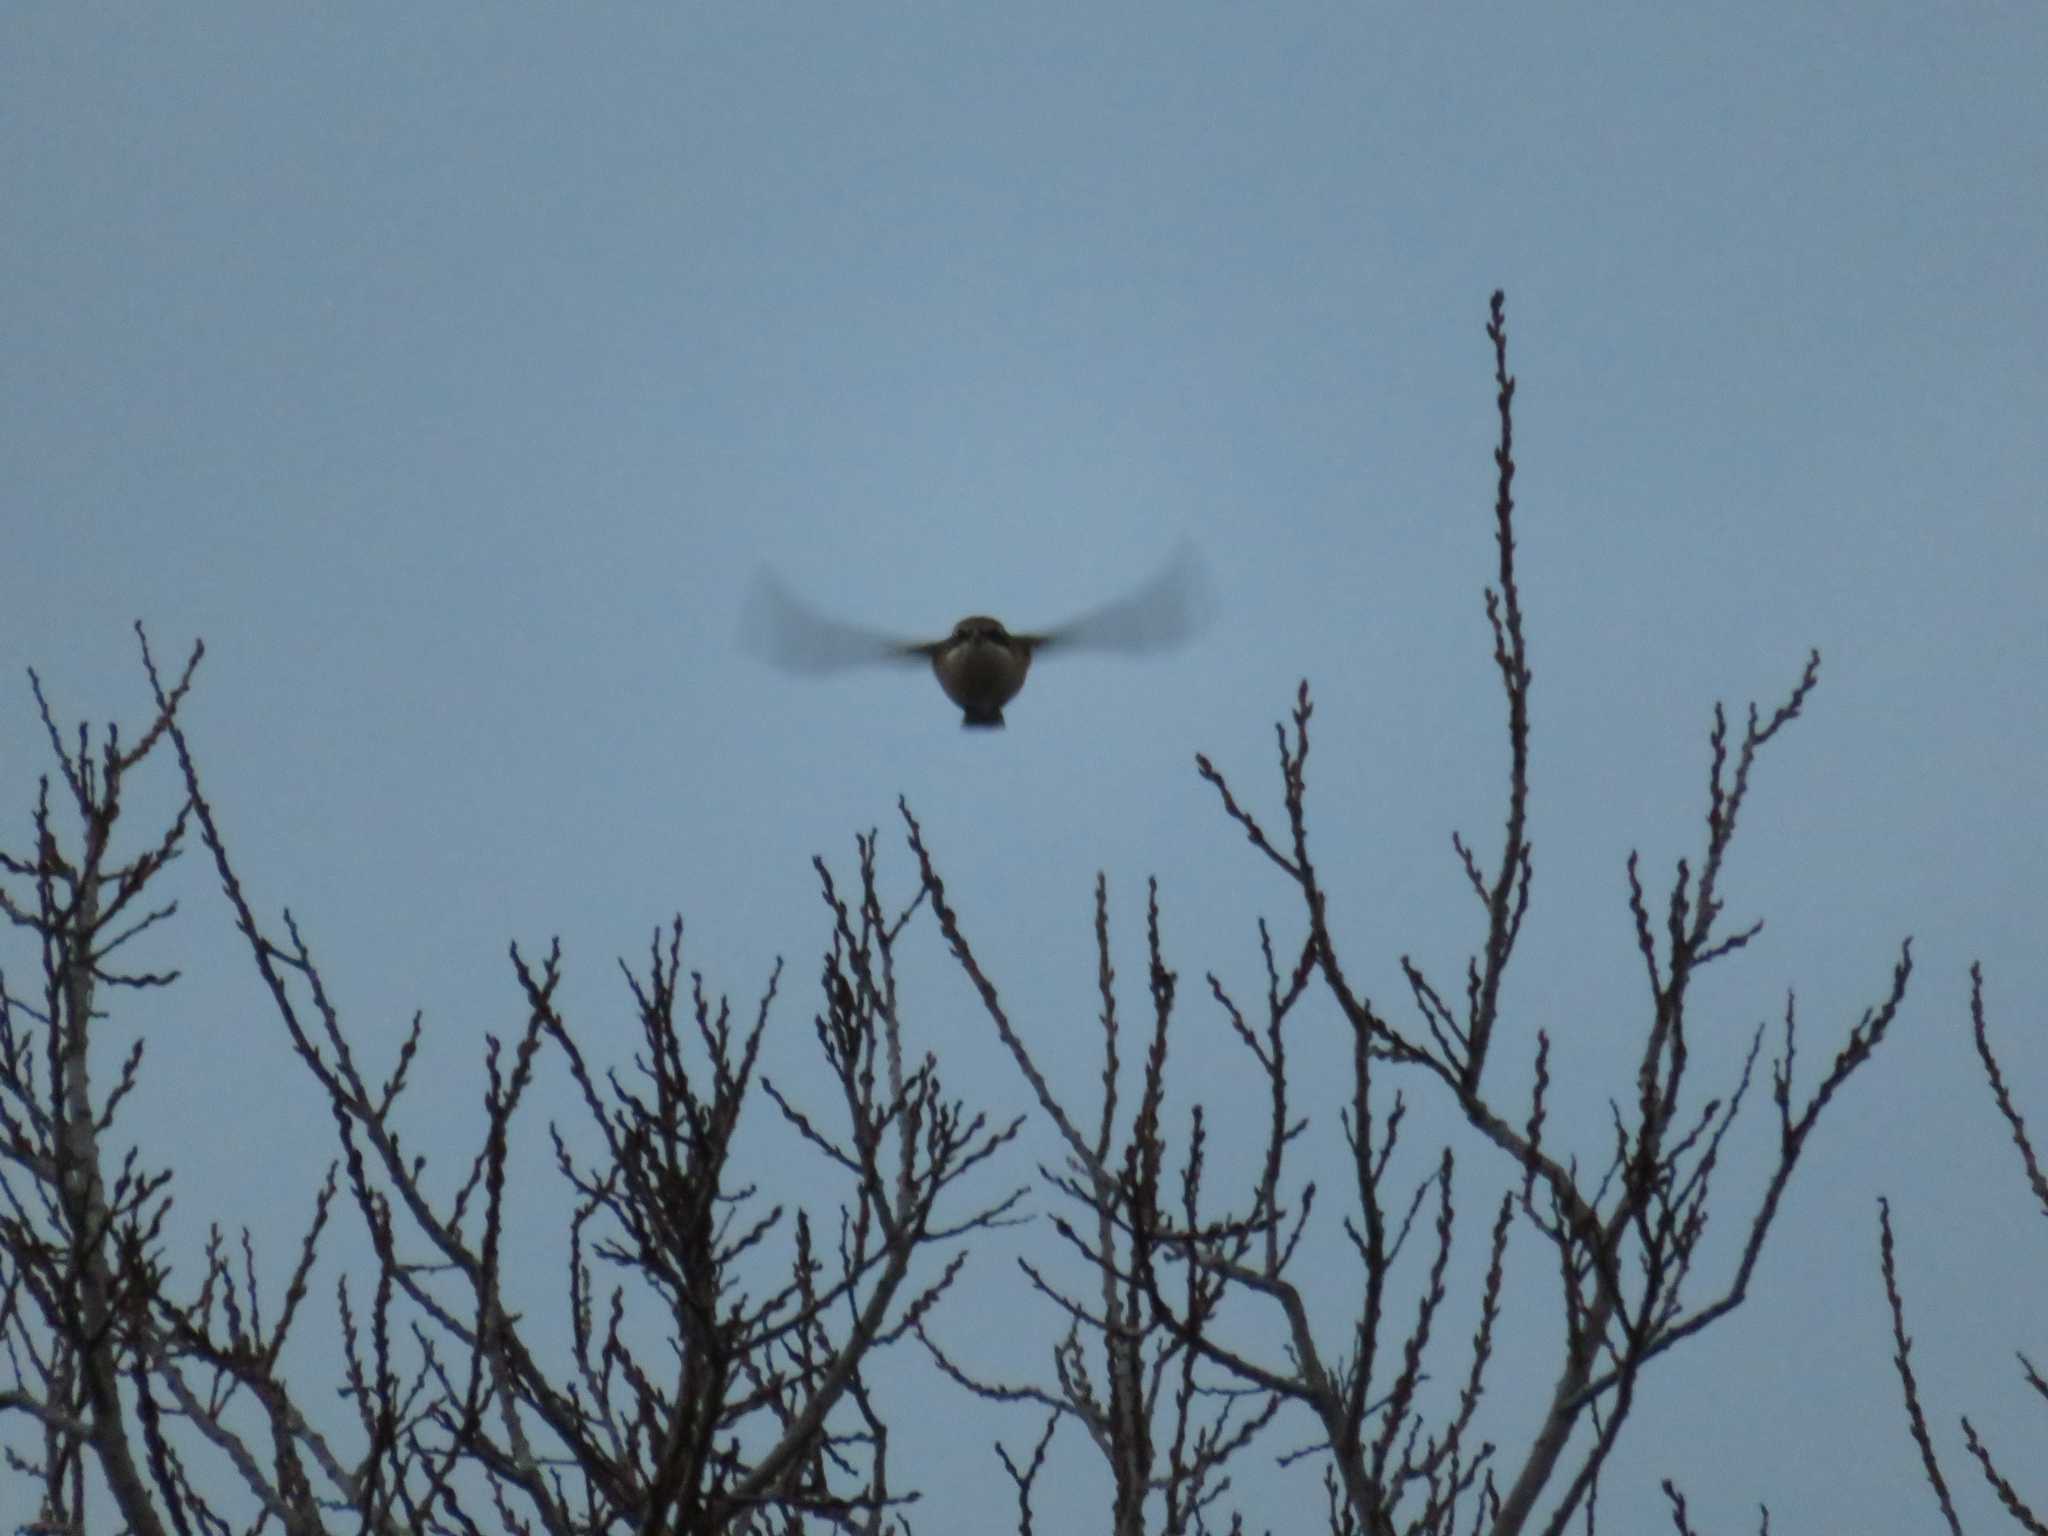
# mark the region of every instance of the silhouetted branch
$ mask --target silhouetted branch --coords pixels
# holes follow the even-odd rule
[[[1926,1474],[1948,1528],[1957,1536],[1961,1536],[1961,1527],[1931,1439],[1910,1360],[1911,1340],[1906,1331],[1903,1302],[1897,1283],[1894,1239],[1889,1202],[1879,1197],[1881,1235],[1880,1262],[1887,1299],[1891,1311],[1894,1345],[1894,1363],[1899,1375],[1910,1428]]]
[[[1911,1340],[1906,1330],[1903,1300],[1897,1277],[1893,1228],[1889,1201],[1880,1198],[1880,1271],[1892,1318],[1893,1359],[1899,1378],[1910,1432],[1920,1455],[1922,1468],[1950,1530],[1960,1533],[1961,1528],[1921,1402],[1918,1383],[1910,1362]],[[1995,1105],[2011,1133],[2030,1189],[2044,1212],[2048,1215],[2048,1188],[2023,1118],[2012,1098],[1990,1040],[1984,1003],[1982,965],[1972,962],[1970,1009],[1973,1042]],[[2048,1524],[2005,1474],[1967,1415],[1960,1419],[1967,1448],[1990,1488],[2013,1521],[2029,1532],[2048,1533]],[[2048,1405],[2048,1385],[2023,1352],[2019,1356],[2023,1378]]]

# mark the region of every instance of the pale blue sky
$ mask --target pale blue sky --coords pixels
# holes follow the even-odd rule
[[[1222,1104],[1242,1074],[1200,995],[1204,969],[1253,985],[1256,914],[1295,915],[1191,771],[1199,749],[1273,807],[1272,728],[1305,673],[1319,698],[1311,813],[1356,975],[1391,1009],[1405,951],[1452,978],[1477,930],[1447,834],[1494,843],[1505,763],[1479,590],[1492,568],[1488,292],[1509,291],[1535,712],[1536,903],[1509,995],[1518,1071],[1540,1024],[1580,1079],[1589,1158],[1645,1011],[1620,869],[1630,846],[1660,870],[1699,841],[1710,705],[1782,697],[1813,645],[1826,659],[1811,713],[1766,758],[1730,876],[1731,916],[1770,924],[1705,992],[1726,1027],[1713,1075],[1796,986],[1816,1066],[1883,987],[1899,938],[1914,933],[1919,974],[1896,1040],[1844,1098],[1796,1183],[1749,1308],[1655,1373],[1602,1492],[1607,1529],[1645,1529],[1673,1475],[1709,1528],[1806,1530],[1932,1528],[1895,1392],[1875,1263],[1875,1193],[1893,1195],[1926,1392],[1968,1506],[1983,1515],[1953,1424],[1966,1409],[2020,1465],[2040,1442],[2010,1351],[2047,1349],[2042,1234],[1966,1048],[1966,964],[1981,955],[2011,1076],[2048,1134],[2043,797],[2048,369],[2048,17],[2034,5],[1445,6],[16,5],[0,17],[1,786],[16,845],[45,755],[21,668],[34,663],[65,713],[140,718],[131,624],[211,650],[190,718],[204,773],[260,906],[298,911],[365,1048],[387,1049],[416,1006],[432,1028],[413,1123],[472,1125],[481,1037],[520,1016],[503,946],[562,934],[585,1032],[627,1038],[615,958],[680,909],[696,967],[749,1006],[777,952],[792,962],[774,1049],[801,1058],[823,925],[808,859],[848,869],[855,830],[883,826],[887,877],[910,889],[892,806],[908,795],[1019,1022],[1084,1094],[1093,1075],[1089,883],[1106,868],[1127,945],[1155,870],[1188,995],[1181,1058],[1188,1088]],[[297,1218],[332,1141],[196,860],[163,953],[188,979],[149,1012],[150,1070],[129,1125],[177,1154],[185,1221]],[[1041,625],[1141,579],[1183,534],[1207,552],[1223,614],[1184,654],[1043,664],[1000,735],[964,733],[928,678],[887,672],[824,683],[768,672],[733,644],[741,597],[758,563],[848,619],[923,634],[974,610]],[[1026,1094],[931,939],[909,984],[913,1022],[961,1094],[1011,1112]],[[919,1530],[959,1529],[997,1480],[988,1424],[950,1402],[923,1468]],[[1549,1389],[1551,1273],[1528,1232],[1514,1254],[1527,1319],[1492,1386],[1505,1437]],[[940,1318],[1011,1374],[1048,1373],[1002,1258]],[[1262,1492],[1262,1519],[1300,1529],[1321,1501],[1299,1474]],[[1051,1529],[1097,1523],[1091,1452],[1063,1440],[1074,1503]],[[1473,1153],[1465,1202],[1474,1230],[1507,1172]],[[1418,1155],[1456,1129],[1418,1084]],[[1307,1105],[1330,1154],[1335,1104]]]

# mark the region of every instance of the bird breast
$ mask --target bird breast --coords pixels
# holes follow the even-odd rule
[[[1030,660],[1029,649],[979,637],[952,645],[933,656],[934,669],[946,695],[958,706],[970,712],[998,712],[1022,687]]]

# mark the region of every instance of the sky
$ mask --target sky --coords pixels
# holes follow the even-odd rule
[[[1594,1158],[1647,1013],[1622,876],[1631,848],[1660,879],[1701,841],[1712,705],[1779,701],[1818,647],[1821,688],[1762,763],[1726,882],[1730,920],[1768,924],[1701,992],[1701,1087],[1731,1082],[1750,1032],[1797,993],[1808,1074],[1882,992],[1909,933],[1917,972],[1895,1036],[1822,1122],[1743,1310],[1654,1371],[1601,1490],[1605,1528],[1661,1526],[1667,1475],[1705,1528],[1930,1529],[1937,1517],[1906,1438],[1876,1267],[1876,1196],[1892,1198],[1922,1384],[1968,1525],[1995,1515],[1961,1449],[1962,1411],[2018,1469],[2044,1429],[2011,1352],[2048,1350],[2047,1243],[1968,1046],[1967,966],[1981,958],[2007,1075],[2048,1136],[2044,817],[2048,437],[2048,13],[2024,4],[883,6],[30,4],[0,17],[0,813],[18,850],[47,755],[24,668],[37,668],[62,718],[143,721],[133,622],[168,656],[208,646],[187,719],[205,783],[260,911],[297,914],[365,1052],[391,1052],[415,1009],[428,1021],[411,1135],[452,1162],[473,1142],[483,1037],[521,1022],[505,946],[563,940],[574,1023],[624,1056],[633,1018],[615,963],[680,912],[689,962],[745,1010],[786,955],[770,1062],[801,1073],[825,919],[810,859],[851,877],[855,833],[880,828],[885,888],[915,890],[894,807],[907,796],[1005,1002],[1082,1104],[1095,1073],[1091,882],[1107,874],[1127,1009],[1141,1010],[1144,880],[1155,873],[1186,998],[1179,1092],[1226,1112],[1244,1074],[1200,977],[1257,993],[1257,917],[1298,933],[1298,912],[1192,770],[1206,751],[1250,804],[1278,812],[1272,729],[1304,676],[1317,698],[1310,812],[1349,969],[1397,1013],[1404,953],[1451,986],[1480,931],[1449,834],[1493,846],[1505,800],[1505,740],[1480,591],[1493,572],[1489,292],[1508,292],[1523,585],[1533,669],[1534,907],[1506,993],[1504,1072],[1551,1032]],[[332,1139],[200,860],[184,863],[178,920],[149,955],[185,978],[108,1025],[150,1041],[127,1132],[178,1169],[183,1235],[248,1222],[281,1268]],[[776,673],[737,644],[743,597],[763,567],[829,614],[917,638],[976,611],[1043,626],[1138,584],[1185,538],[1208,564],[1217,618],[1191,647],[1154,658],[1046,658],[998,732],[964,732],[929,677],[888,669],[817,680]],[[909,1026],[957,1093],[1006,1116],[1029,1095],[929,930],[905,972]],[[1037,1426],[954,1402],[908,1358],[890,1390],[935,1402],[917,1529],[957,1529],[1001,1477],[988,1443]],[[939,1316],[976,1365],[1042,1380],[1058,1326],[993,1255]],[[1548,1260],[1526,1227],[1510,1255],[1516,1335],[1492,1388],[1503,1436],[1542,1404],[1555,1371]],[[1459,1146],[1472,1236],[1509,1178],[1416,1083],[1412,1153]],[[1242,1464],[1250,1515],[1284,1529],[1318,1517],[1312,1480],[1272,1469],[1283,1434]],[[1069,1433],[1055,1529],[1101,1522],[1093,1454]],[[1772,1133],[1759,1095],[1724,1178],[1729,1223]],[[1308,1085],[1312,1164],[1342,1156],[1335,1110]],[[1037,1126],[1004,1178],[1023,1182],[1050,1144]],[[161,768],[132,814],[174,803]]]

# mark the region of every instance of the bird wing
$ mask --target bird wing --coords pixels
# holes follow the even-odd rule
[[[758,572],[741,615],[740,637],[743,648],[783,670],[807,674],[824,673],[867,665],[926,661],[938,642],[911,642],[840,621],[809,607],[764,568]]]
[[[1206,565],[1192,543],[1184,540],[1161,570],[1138,589],[1043,632],[1016,637],[1035,647],[1139,653],[1180,645],[1198,634],[1211,617],[1212,603]]]

